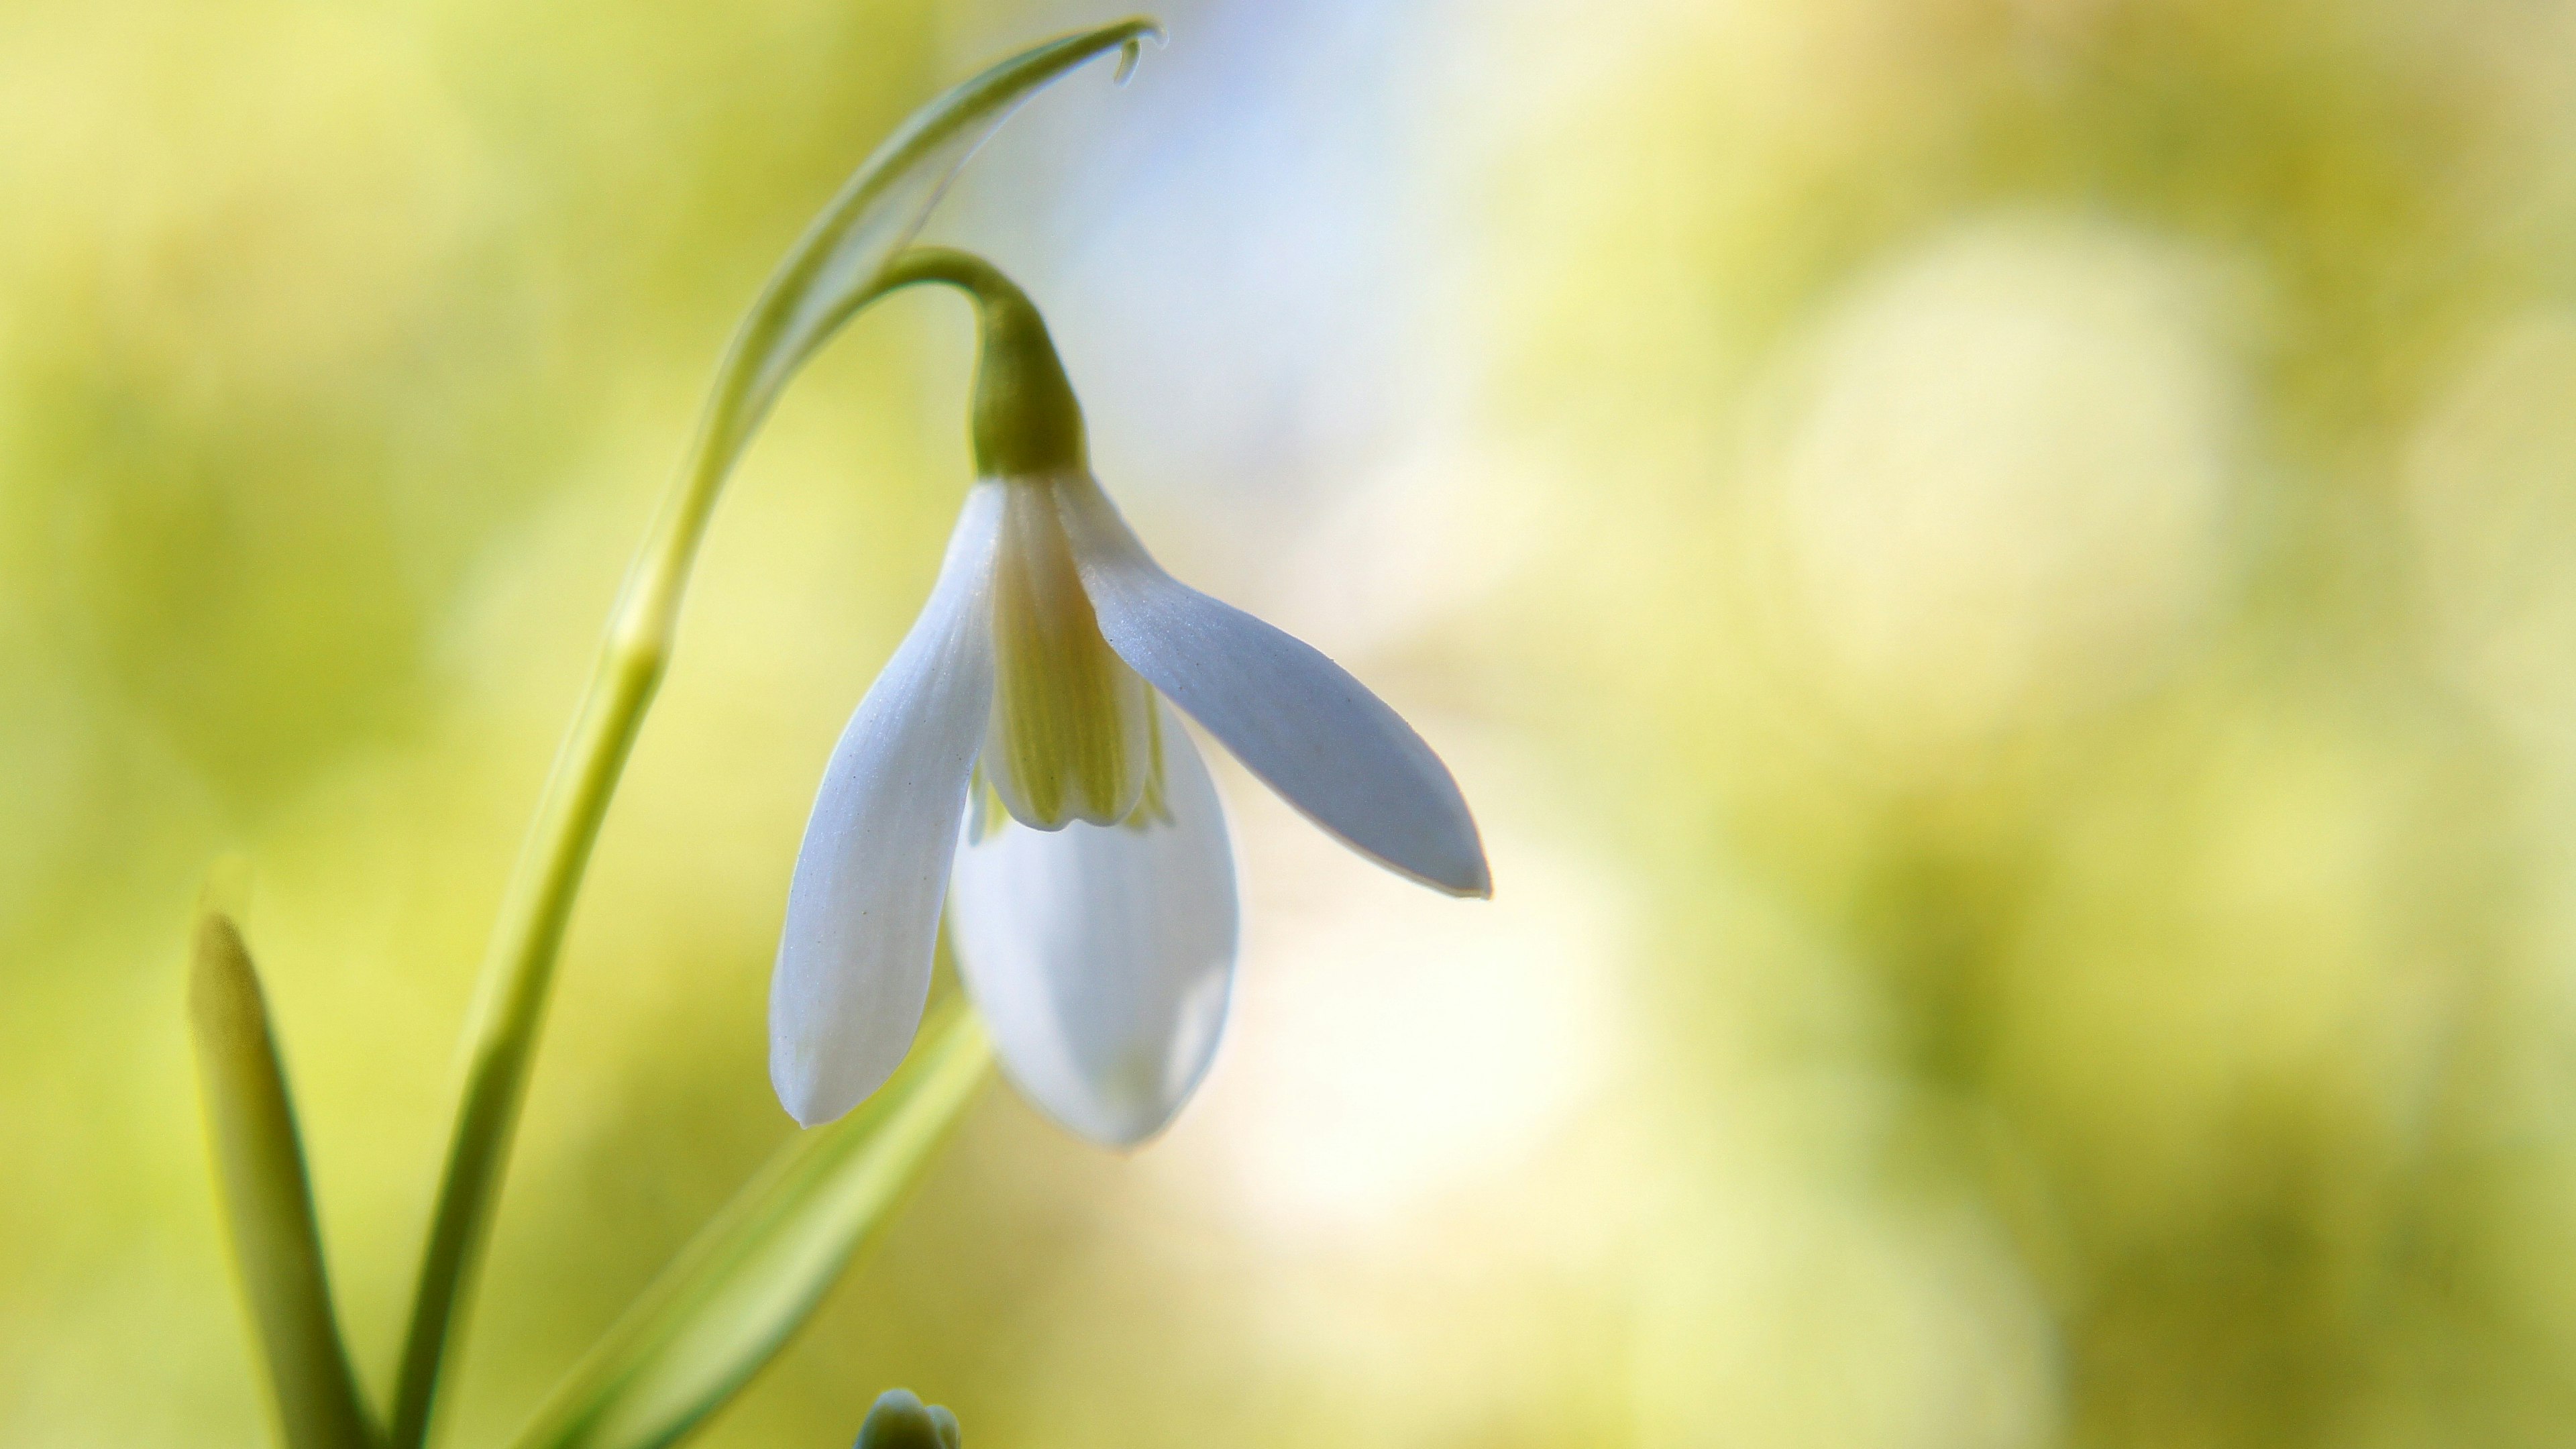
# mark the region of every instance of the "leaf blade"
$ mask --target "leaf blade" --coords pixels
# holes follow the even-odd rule
[[[858,1111],[795,1139],[681,1254],[554,1392],[514,1442],[522,1449],[657,1449],[678,1442],[750,1381],[808,1317],[854,1254],[886,1222],[915,1174],[989,1076],[991,1048],[970,1009],[954,1000],[939,1013],[905,1068]]]
[[[195,942],[189,1005],[219,1186],[243,1289],[267,1366],[282,1434],[290,1449],[370,1449],[378,1438],[359,1391],[332,1302],[313,1198],[289,1090],[253,963],[236,925],[219,910],[201,915]]]

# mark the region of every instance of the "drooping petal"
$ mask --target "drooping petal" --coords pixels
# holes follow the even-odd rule
[[[971,490],[937,583],[917,622],[855,710],[828,764],[795,865],[771,993],[771,1075],[781,1103],[798,1122],[809,1126],[838,1117],[872,1093],[902,1061],[918,1025],[928,988],[935,935],[971,767],[982,738],[991,693],[990,576],[1002,501],[996,486]]]
[[[1176,581],[1154,562],[1095,482],[1067,479],[1054,489],[1077,564],[1106,640],[1138,673],[1221,740],[1248,768],[1315,822],[1364,854],[1425,884],[1462,897],[1490,895],[1490,876],[1472,815],[1445,765],[1395,712],[1320,652],[1259,620]]]
[[[1120,823],[1135,809],[1150,769],[1153,702],[1151,689],[1104,641],[1077,571],[1053,497],[1054,482],[1044,478],[1002,482],[1006,499],[992,587],[996,685],[982,764],[985,775],[1014,819],[1049,831],[1075,820],[1104,825]]]
[[[1216,790],[1184,727],[1166,712],[1161,720],[1162,796],[1169,818],[1109,826],[1076,823],[1050,833],[1009,824],[957,853],[951,922],[960,972],[994,1040],[1004,1070],[1025,1096],[1069,1129],[1107,1146],[1134,1146],[1161,1130],[1195,1089],[1209,1064],[1225,1018],[1236,956],[1238,918],[1230,844]]]

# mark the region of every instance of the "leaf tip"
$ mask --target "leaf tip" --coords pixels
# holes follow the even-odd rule
[[[196,925],[189,986],[189,1013],[201,1033],[228,1036],[264,1032],[265,1011],[255,969],[235,919],[221,909],[202,909]]]
[[[1168,35],[1159,22],[1149,17],[1139,16],[1108,28],[1103,34],[1103,39],[1115,39],[1121,52],[1113,76],[1113,84],[1123,87],[1129,83],[1142,59],[1145,43],[1150,41],[1158,48],[1168,45]]]

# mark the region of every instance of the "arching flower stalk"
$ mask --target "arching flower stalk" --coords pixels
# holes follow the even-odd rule
[[[771,995],[772,1078],[785,1109],[808,1126],[837,1117],[867,1097],[903,1060],[924,1008],[943,899],[964,981],[1018,1089],[1067,1128],[1106,1145],[1131,1146],[1162,1130],[1204,1076],[1225,1018],[1236,957],[1237,913],[1231,851],[1217,793],[1179,715],[1193,719],[1282,797],[1352,848],[1424,884],[1462,897],[1490,894],[1488,869],[1469,809],[1441,760],[1391,709],[1314,648],[1172,579],[1149,556],[1090,473],[1082,417],[1041,318],[1024,294],[985,262],[955,251],[919,248],[892,263],[877,290],[938,281],[974,297],[982,334],[972,425],[977,471],[935,587],[917,622],[858,706],[828,764],[796,865]]]

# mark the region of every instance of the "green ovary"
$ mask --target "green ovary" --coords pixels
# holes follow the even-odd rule
[[[1012,817],[1035,828],[1053,830],[1075,819],[1105,826],[1135,814],[1157,765],[1152,689],[1107,645],[1081,582],[1055,508],[1052,483],[1041,480],[1009,483],[994,580],[993,616],[996,686],[981,762],[984,777]]]

